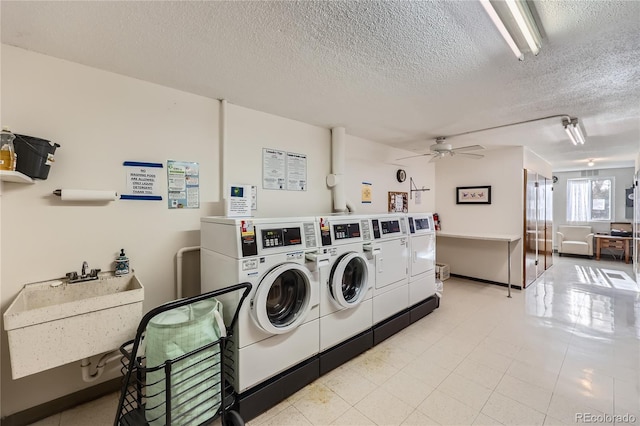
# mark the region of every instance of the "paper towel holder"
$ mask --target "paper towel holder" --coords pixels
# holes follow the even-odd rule
[[[107,202],[116,200],[118,195],[115,190],[91,190],[69,189],[57,189],[53,191],[53,195],[60,197],[61,201],[84,202]]]

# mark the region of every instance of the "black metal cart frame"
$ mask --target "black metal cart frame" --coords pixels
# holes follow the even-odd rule
[[[219,398],[220,402],[218,410],[206,415],[204,421],[198,417],[197,425],[207,424],[219,417],[223,426],[230,425],[244,425],[243,420],[237,412],[230,410],[235,401],[235,393],[225,379],[227,369],[233,369],[233,361],[225,351],[228,340],[231,336],[238,318],[240,308],[251,290],[251,283],[242,283],[192,297],[170,302],[153,309],[143,316],[137,330],[135,338],[121,345],[123,382],[114,426],[136,426],[153,424],[176,425],[185,426],[188,422],[180,417],[199,405],[212,402],[208,399],[211,395],[206,395],[205,400],[197,402],[195,398],[179,402],[182,407],[173,405],[174,390],[183,385],[179,391],[184,395],[203,385],[219,386],[220,392],[212,397]],[[144,340],[147,327],[150,321],[159,314],[174,309],[217,297],[224,294],[244,290],[234,313],[231,323],[225,326],[226,335],[184,354],[153,367],[146,367],[146,355],[138,355]],[[153,395],[148,394],[150,387],[162,381],[147,383],[148,376],[161,376],[165,383],[160,394],[164,392],[164,397],[157,392]],[[196,359],[195,363],[206,362],[214,362],[216,367],[202,371],[193,368],[193,362],[186,367],[180,366],[186,361]],[[163,415],[149,421],[146,417],[147,410],[156,408],[164,411]],[[159,395],[163,402],[154,408],[146,406],[148,399],[153,397],[157,400]],[[172,380],[177,372],[181,382]]]

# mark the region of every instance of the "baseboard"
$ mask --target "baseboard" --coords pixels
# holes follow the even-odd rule
[[[1,426],[25,426],[87,402],[92,401],[101,397],[121,390],[122,378],[118,377],[110,380],[56,399],[7,416],[0,420]],[[115,406],[113,415],[114,421],[116,416],[116,408]]]
[[[509,284],[505,283],[489,280],[472,277],[455,274],[449,274],[453,277],[454,277],[475,281],[490,284],[501,286],[507,288]],[[511,288],[514,289],[518,290],[522,290],[522,286],[521,285],[517,285],[511,284]]]

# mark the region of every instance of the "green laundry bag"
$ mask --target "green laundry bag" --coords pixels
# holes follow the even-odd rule
[[[162,365],[168,360],[173,360],[185,354],[219,340],[226,332],[222,318],[222,303],[213,298],[170,310],[155,316],[148,324],[145,336],[146,369]],[[213,345],[212,347],[174,363],[170,374],[171,386],[171,417],[173,425],[199,425],[213,416],[220,407],[221,402],[220,345]],[[165,426],[167,406],[166,383],[167,379],[164,368],[154,371],[148,371],[146,377],[146,400],[145,417],[150,426]]]

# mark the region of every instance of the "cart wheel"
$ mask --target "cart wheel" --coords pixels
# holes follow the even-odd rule
[[[233,410],[231,410],[225,413],[225,425],[223,426],[244,426],[245,424],[244,420],[242,418],[238,412]]]

